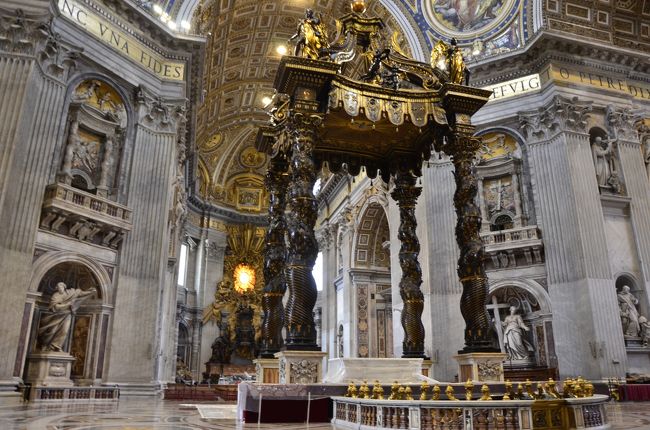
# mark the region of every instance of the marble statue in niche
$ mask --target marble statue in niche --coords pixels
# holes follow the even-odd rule
[[[639,313],[636,307],[640,301],[630,292],[630,287],[624,284],[617,296],[618,298],[619,309],[623,330],[625,336],[637,337],[640,333]]]
[[[44,315],[41,319],[38,334],[38,344],[41,351],[51,351],[62,352],[71,326],[73,313],[77,310],[81,302],[95,294],[95,291],[91,290],[86,291],[73,288],[67,289],[66,283],[60,282],[56,286],[56,290],[51,296],[48,308],[52,313]]]
[[[640,318],[639,316],[640,333],[641,341],[643,346],[646,347],[650,346],[650,322],[648,322],[647,318],[642,316]]]
[[[509,360],[514,361],[527,360],[534,349],[532,345],[525,339],[524,331],[530,331],[530,329],[524,322],[521,316],[516,313],[517,308],[511,305],[509,309],[510,313],[501,323],[504,329],[503,334],[503,340],[506,352]]]
[[[597,136],[591,140],[592,155],[598,184],[600,190],[607,190],[616,194],[621,193],[621,186],[619,174],[617,166],[615,154],[617,139],[608,139]]]
[[[71,122],[70,127],[62,171],[62,173],[66,179],[71,180],[73,176],[72,169],[81,169],[91,174],[96,167],[97,155],[97,149],[94,142],[87,142],[81,138],[79,130],[79,122],[75,120]]]
[[[507,178],[498,178],[500,179],[489,180],[484,182],[485,196],[485,202],[489,217],[491,218],[496,214],[505,211],[515,213],[515,207],[514,192],[511,179]]]

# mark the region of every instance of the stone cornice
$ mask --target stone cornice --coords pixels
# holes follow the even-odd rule
[[[634,51],[619,47],[600,44],[588,39],[577,36],[573,37],[563,34],[558,34],[543,30],[530,40],[524,48],[468,64],[472,74],[471,85],[480,87],[506,81],[530,74],[539,72],[543,66],[554,61],[559,62],[578,65],[610,73],[615,73],[640,81],[650,82],[650,54]]]
[[[263,226],[267,224],[267,214],[265,213],[254,215],[240,213],[233,209],[226,208],[209,203],[205,203],[197,195],[190,195],[188,199],[188,209],[196,213],[202,214],[204,215],[209,213],[212,217],[220,220],[226,223],[231,223],[235,224],[248,223],[259,226]]]

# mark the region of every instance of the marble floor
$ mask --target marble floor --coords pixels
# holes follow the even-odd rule
[[[235,419],[235,406],[227,404],[198,404],[190,404],[186,402],[151,400],[131,400],[121,399],[119,403],[107,404],[65,404],[4,406],[0,405],[0,430],[89,430],[112,429],[137,430],[185,430],[208,429],[222,430],[231,429],[271,429],[294,430],[304,429],[319,430],[333,430],[333,425],[326,424],[263,424],[259,427],[255,424],[238,424]],[[608,406],[608,413],[614,429],[622,429],[633,430],[650,429],[650,401],[639,403],[613,403]]]

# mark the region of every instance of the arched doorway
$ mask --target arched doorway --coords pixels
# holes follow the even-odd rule
[[[29,296],[34,297],[34,308],[32,324],[28,340],[28,355],[42,350],[43,346],[39,337],[39,329],[45,316],[53,313],[49,308],[52,295],[57,289],[57,285],[61,283],[65,284],[66,289],[76,289],[86,292],[94,292],[89,297],[81,301],[72,313],[70,327],[67,334],[61,343],[61,350],[71,355],[75,359],[71,367],[70,377],[78,385],[88,385],[101,382],[105,360],[105,353],[109,320],[112,309],[106,305],[106,290],[105,279],[100,279],[92,268],[78,261],[62,261],[51,266],[40,278],[35,292]],[[24,378],[28,375],[29,360],[26,361],[23,371]],[[36,274],[43,268],[39,267],[35,270]]]

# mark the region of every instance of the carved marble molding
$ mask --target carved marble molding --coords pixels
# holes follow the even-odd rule
[[[605,118],[605,125],[610,136],[619,139],[636,142],[639,138],[639,131],[636,125],[641,117],[640,113],[626,107],[622,108],[610,104],[606,107]]]
[[[318,247],[320,251],[325,251],[330,249],[335,242],[336,232],[338,226],[336,224],[324,223],[319,229],[315,231],[316,239],[318,243]]]
[[[15,55],[35,57],[43,73],[60,81],[65,81],[69,73],[76,65],[76,61],[81,52],[81,48],[76,47],[64,42],[59,34],[53,31],[51,17],[49,13],[29,17],[22,9],[8,10],[0,7],[0,52]]]
[[[531,111],[523,111],[519,113],[519,119],[520,127],[529,144],[548,140],[560,132],[566,131],[580,133],[587,133],[587,121],[592,110],[592,101],[582,101],[575,97],[571,99],[556,95],[548,105]]]
[[[143,86],[139,86],[136,90],[135,98],[137,107],[137,122],[150,128],[155,132],[168,133],[186,132],[187,116],[187,99],[182,99],[168,100],[155,94]]]

